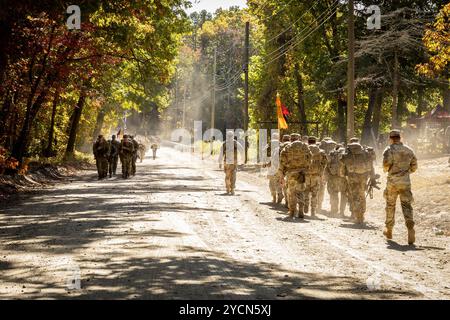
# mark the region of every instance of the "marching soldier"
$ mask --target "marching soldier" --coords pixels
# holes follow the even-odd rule
[[[156,153],[158,148],[158,144],[156,142],[152,144],[151,146],[153,158],[154,161],[156,158]]]
[[[411,245],[415,243],[415,235],[412,204],[413,200],[413,196],[411,190],[410,174],[415,172],[418,168],[417,159],[412,149],[405,145],[401,141],[400,130],[392,130],[389,135],[390,139],[390,145],[385,150],[383,154],[383,171],[388,173],[386,188],[384,192],[384,196],[386,200],[386,227],[383,233],[387,239],[392,239],[392,231],[395,221],[395,209],[397,197],[400,197],[401,204],[406,226],[408,230],[408,244]]]
[[[311,152],[312,158],[311,164],[306,173],[306,188],[305,195],[304,212],[307,214],[309,203],[311,208],[311,216],[315,216],[318,203],[318,195],[320,187],[322,181],[325,168],[327,164],[327,157],[324,151],[320,149],[317,145],[317,138],[313,137],[309,137],[308,140],[309,149]]]
[[[139,148],[139,143],[135,140],[134,136],[130,136],[132,144],[133,144],[133,150],[131,168],[131,175],[133,175],[134,176],[136,172],[136,164],[138,156]]]
[[[238,165],[238,154],[244,154],[244,149],[240,143],[234,139],[234,135],[233,131],[228,131],[226,134],[226,139],[223,143],[221,147],[218,160],[220,170],[222,167],[222,161],[224,165],[225,179],[226,190],[227,194],[235,195],[236,174]]]
[[[344,218],[345,209],[347,201],[347,185],[345,175],[345,168],[342,159],[345,150],[342,145],[337,145],[336,149],[331,152],[328,158],[328,164],[326,169],[327,181],[327,190],[330,196],[331,215],[338,215],[338,207],[339,209],[339,215]]]
[[[285,201],[285,207],[288,208],[288,203],[287,188],[287,184],[286,180],[284,176],[279,176],[280,180],[279,184],[281,184],[281,186],[283,193]],[[281,153],[287,145],[291,142],[290,137],[290,135],[285,134],[284,136],[283,134],[282,142],[280,145],[279,155]],[[281,174],[279,170],[279,175]]]
[[[109,147],[110,149],[108,161],[108,168],[110,179],[112,175],[116,175],[117,166],[118,162],[120,145],[120,142],[117,140],[115,135],[112,135],[112,139],[109,142]]]
[[[122,167],[122,177],[125,179],[129,178],[131,174],[132,165],[132,161],[134,150],[134,146],[132,142],[129,138],[128,135],[123,135],[123,139],[121,141],[119,155],[121,161]]]
[[[342,159],[344,166],[344,172],[347,182],[348,197],[350,204],[350,209],[352,216],[356,221],[357,224],[362,224],[364,221],[364,216],[366,209],[366,201],[365,192],[368,179],[374,172],[372,159],[368,152],[358,143],[353,142],[348,145],[348,149]]]
[[[108,167],[108,161],[109,147],[107,142],[104,138],[103,135],[99,135],[93,146],[93,152],[96,162],[97,169],[98,173],[98,179],[101,180],[107,177]]]
[[[331,151],[333,151],[336,147],[336,142],[334,141],[329,137],[325,137],[319,144],[319,148],[324,151],[327,156],[328,157]],[[318,210],[321,211],[322,209],[323,201],[325,192],[325,188],[327,184],[327,176],[325,173],[322,177],[322,180],[319,188],[318,199]]]
[[[278,170],[279,164],[279,159],[280,147],[279,136],[277,133],[273,133],[271,143],[266,146],[266,150],[270,149],[271,158],[270,159],[270,164],[268,174],[269,183],[269,187],[272,197],[272,203],[281,203],[283,198],[283,191],[282,186],[280,183],[280,178]]]
[[[311,153],[307,145],[300,141],[300,134],[292,134],[291,137],[291,143],[284,148],[280,155],[280,165],[279,169],[280,173],[283,177],[286,176],[287,182],[288,205],[289,213],[289,218],[294,218],[294,217],[298,211],[297,217],[302,218],[304,217],[304,203],[305,181],[306,183],[305,174],[311,164]]]

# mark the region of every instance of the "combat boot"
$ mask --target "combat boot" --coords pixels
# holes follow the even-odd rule
[[[276,204],[275,203],[277,202],[276,195],[272,195],[272,203]]]
[[[391,240],[393,236],[392,235],[392,228],[390,228],[386,227],[383,232],[383,234],[387,239]]]
[[[278,194],[277,204],[280,204],[282,202],[283,198],[283,194],[279,193],[281,194]]]
[[[408,243],[409,245],[413,245],[415,242],[415,231],[413,227],[409,228],[408,229]]]

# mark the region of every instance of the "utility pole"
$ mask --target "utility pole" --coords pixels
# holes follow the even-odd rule
[[[182,128],[185,129],[186,127],[185,128],[186,114],[186,91],[187,87],[185,83],[183,98],[183,107],[182,124]]]
[[[213,79],[212,98],[211,117],[211,129],[214,129],[215,125],[215,104],[216,97],[215,93],[216,87],[216,78],[217,52],[217,48],[214,48],[214,54],[213,73]]]
[[[347,83],[348,87],[347,96],[347,140],[353,137],[355,133],[354,122],[354,109],[355,87],[354,79],[355,73],[355,49],[354,14],[354,0],[348,0],[348,59],[348,70],[347,74],[348,78]]]
[[[248,160],[248,139],[247,135],[249,119],[248,115],[249,103],[249,47],[249,43],[250,23],[246,21],[245,30],[245,47],[244,60],[245,58],[244,65],[245,78],[244,89],[244,130],[246,135],[245,138],[245,164]]]

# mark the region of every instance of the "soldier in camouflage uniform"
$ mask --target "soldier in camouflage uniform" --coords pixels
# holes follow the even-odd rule
[[[285,201],[285,207],[288,208],[288,201],[287,188],[287,184],[286,180],[284,176],[280,176],[280,171],[278,171],[280,180],[280,182],[284,197]],[[285,134],[284,136],[283,134],[282,142],[280,143],[280,147],[279,154],[281,154],[281,153],[284,149],[291,141],[290,139],[291,139],[290,135]]]
[[[329,153],[334,150],[336,146],[336,142],[334,141],[329,137],[325,137],[319,144],[319,148],[324,151],[328,158]],[[318,199],[318,210],[321,211],[322,209],[323,201],[325,192],[325,188],[327,184],[327,180],[328,178],[326,172],[325,173],[322,177],[322,180],[319,188]]]
[[[282,186],[280,183],[280,178],[278,170],[279,164],[279,159],[280,147],[279,136],[277,133],[273,133],[271,143],[266,146],[265,150],[270,150],[270,164],[267,176],[269,180],[269,187],[272,197],[272,203],[281,203],[283,198],[283,191]]]
[[[141,164],[142,163],[145,157],[146,151],[146,145],[142,143],[139,143],[138,152],[138,156],[140,160]]]
[[[96,162],[97,169],[98,173],[98,178],[99,180],[103,179],[107,177],[108,169],[108,163],[109,147],[108,142],[104,139],[103,135],[99,135],[93,146],[93,152]]]
[[[327,190],[330,196],[331,215],[338,215],[338,207],[339,209],[339,213],[341,217],[344,217],[345,209],[347,201],[347,184],[345,176],[345,169],[344,165],[342,161],[343,154],[345,153],[345,149],[341,144],[337,145],[335,150],[332,151],[328,157],[328,162],[326,170],[327,180]]]
[[[300,134],[291,134],[291,141],[293,137],[294,142],[292,142],[284,148],[280,155],[280,165],[279,170],[283,177],[286,176],[287,181],[287,185],[289,217],[292,218],[295,216],[298,208],[298,218],[304,218],[304,203],[305,181],[306,183],[305,174],[311,164],[311,153],[307,145],[300,141]]]
[[[117,166],[118,162],[120,145],[120,142],[117,140],[115,135],[112,135],[112,140],[109,141],[109,147],[110,149],[108,161],[108,168],[109,176],[112,177],[112,175],[116,175]]]
[[[383,233],[387,239],[392,239],[392,231],[395,221],[395,210],[397,197],[400,197],[401,204],[406,226],[408,230],[408,244],[412,245],[415,241],[415,235],[412,204],[413,200],[411,189],[410,173],[414,173],[418,169],[417,159],[412,149],[402,143],[399,129],[390,132],[390,145],[385,150],[383,154],[383,166],[384,172],[388,172],[387,183],[386,188],[384,192],[384,196],[386,200],[386,227]]]
[[[128,135],[124,135],[120,145],[119,156],[121,161],[122,167],[122,177],[125,179],[129,178],[131,174],[132,165],[132,161],[134,152],[134,146],[131,140],[132,139],[129,139]]]
[[[320,149],[317,145],[317,138],[313,137],[309,137],[308,140],[309,150],[311,151],[312,159],[311,164],[306,173],[306,190],[304,194],[305,197],[304,202],[304,211],[306,214],[310,203],[311,209],[311,216],[315,216],[318,203],[318,195],[322,181],[325,168],[327,164],[327,157],[324,151]]]
[[[356,219],[356,223],[361,224],[364,222],[364,216],[366,209],[366,199],[365,194],[368,178],[372,176],[374,172],[372,160],[370,154],[358,143],[350,143],[348,146],[347,151],[343,156],[342,161],[344,165],[344,172],[347,182],[348,199],[350,204],[350,210],[354,219]]]
[[[219,168],[222,168],[222,161],[224,165],[226,192],[228,194],[235,195],[236,174],[238,165],[238,156],[244,153],[244,149],[240,143],[234,139],[234,135],[233,131],[228,131],[226,135],[226,139],[223,143],[220,150],[218,162],[219,162]]]
[[[133,144],[133,151],[131,167],[131,175],[133,175],[134,176],[136,172],[136,164],[138,156],[139,148],[139,143],[135,140],[134,136],[130,136],[132,144]]]

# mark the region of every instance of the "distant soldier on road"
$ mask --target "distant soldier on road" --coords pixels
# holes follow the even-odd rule
[[[244,149],[240,143],[234,139],[234,132],[229,130],[226,134],[226,139],[223,143],[220,150],[218,162],[219,162],[219,168],[222,168],[222,163],[224,164],[225,180],[226,190],[227,194],[235,195],[236,174],[238,165],[238,156],[244,154]]]
[[[306,182],[305,175],[311,164],[311,153],[307,145],[300,140],[300,134],[292,134],[291,137],[292,142],[284,148],[280,155],[280,165],[279,170],[282,176],[287,176],[287,185],[289,218],[294,218],[297,214],[297,217],[302,218],[304,217],[304,193],[306,188],[305,183]]]
[[[157,159],[156,158],[156,153],[158,148],[158,144],[155,142],[151,145],[153,160]]]
[[[145,157],[146,152],[146,148],[145,144],[141,143],[139,143],[138,153],[141,164],[142,163]]]
[[[129,178],[131,174],[132,165],[132,161],[134,150],[134,146],[131,140],[128,135],[123,135],[123,139],[121,141],[119,155],[121,161],[122,167],[122,177],[125,179]]]
[[[334,216],[338,214],[338,210],[341,217],[344,217],[345,210],[347,202],[347,184],[345,176],[345,167],[342,161],[342,158],[345,152],[345,150],[342,145],[337,145],[335,150],[330,153],[328,159],[328,164],[326,169],[327,181],[327,189],[330,196],[331,214]]]
[[[334,141],[329,137],[325,137],[319,144],[319,148],[324,151],[328,158],[330,152],[334,150],[337,144],[335,141]],[[325,193],[325,189],[327,184],[327,180],[328,178],[326,174],[322,175],[322,179],[319,190],[318,199],[318,210],[321,211],[322,209],[323,201]]]
[[[109,176],[112,177],[112,175],[116,175],[117,166],[118,162],[120,147],[120,142],[117,140],[115,135],[112,135],[112,139],[109,142],[109,149],[108,166]]]
[[[386,188],[384,192],[384,196],[386,200],[386,227],[383,233],[387,239],[392,239],[392,232],[395,221],[395,210],[397,198],[400,197],[401,204],[406,226],[408,230],[408,244],[412,245],[415,241],[415,235],[412,204],[413,200],[413,196],[411,190],[410,174],[415,172],[418,167],[417,159],[412,149],[405,145],[401,141],[400,130],[392,130],[389,135],[390,139],[390,145],[385,150],[383,154],[383,171],[388,173]]]
[[[315,216],[318,204],[318,196],[323,177],[324,171],[327,164],[327,157],[324,151],[320,149],[317,145],[317,138],[311,136],[308,139],[309,150],[311,151],[312,159],[311,164],[306,173],[306,189],[305,194],[304,212],[307,213],[309,205],[311,209],[311,216]]]
[[[287,188],[287,184],[286,180],[284,176],[280,176],[280,182],[284,197],[285,201],[285,207],[288,208],[288,201]],[[279,154],[281,155],[281,153],[284,149],[291,141],[290,135],[284,134],[280,146]],[[279,170],[279,175],[281,174]]]
[[[108,142],[104,139],[103,135],[99,135],[93,146],[93,152],[96,162],[97,169],[98,173],[98,178],[99,180],[103,179],[107,177],[108,167],[108,159],[109,149]]]

